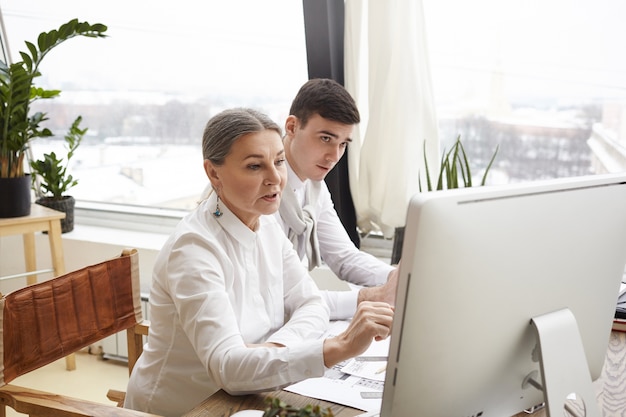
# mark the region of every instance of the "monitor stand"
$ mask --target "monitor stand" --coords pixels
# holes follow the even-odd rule
[[[534,378],[532,374],[527,377],[527,383],[543,391],[546,405],[547,417],[563,416],[564,409],[574,416],[601,417],[594,391],[583,346],[575,317],[569,309],[563,309],[554,312],[541,315],[533,318],[531,322],[536,331],[539,350],[539,359],[543,385]],[[566,402],[566,397],[574,392],[577,398],[581,398],[584,403],[584,410],[582,416]]]

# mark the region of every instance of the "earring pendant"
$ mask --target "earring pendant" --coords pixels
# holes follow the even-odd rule
[[[219,195],[217,198],[216,207],[215,211],[213,213],[214,217],[218,218],[222,216],[223,212],[221,212],[219,205]]]

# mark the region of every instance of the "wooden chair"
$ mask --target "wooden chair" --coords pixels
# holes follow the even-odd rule
[[[0,320],[2,333],[0,343],[0,417],[6,417],[6,405],[18,412],[33,416],[70,417],[101,416],[151,416],[146,413],[121,408],[114,405],[103,404],[8,384],[19,376],[51,363],[120,331],[127,330],[129,335],[129,343],[135,346],[134,350],[129,350],[129,370],[133,366],[142,349],[141,336],[135,336],[135,328],[144,329],[141,307],[137,250],[131,249],[123,251],[122,256],[20,289],[0,298]]]
[[[149,328],[149,322],[145,320],[128,329],[127,330],[127,341],[128,361],[129,377],[137,360],[143,351],[143,336],[148,336]],[[116,403],[118,407],[122,407],[125,399],[125,391],[110,389],[107,394],[107,398]]]

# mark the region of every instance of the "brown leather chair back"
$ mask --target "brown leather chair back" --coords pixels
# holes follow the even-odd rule
[[[142,321],[137,250],[124,250],[122,256],[68,273],[53,279],[32,285],[3,296],[0,300],[0,329],[2,333],[0,343],[0,387],[21,375],[48,364],[90,345],[108,336],[129,328]]]

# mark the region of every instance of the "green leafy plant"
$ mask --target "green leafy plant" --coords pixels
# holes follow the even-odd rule
[[[287,404],[278,398],[270,397],[266,399],[268,406],[264,412],[263,417],[335,417],[330,409],[331,408],[323,409],[318,406],[308,405],[301,408],[297,408]]]
[[[24,156],[29,143],[33,138],[53,136],[49,129],[40,125],[43,121],[47,120],[46,113],[40,112],[30,113],[30,107],[33,102],[39,99],[48,99],[56,97],[60,94],[60,90],[49,90],[34,86],[34,79],[41,75],[39,68],[44,57],[54,48],[69,39],[79,36],[94,38],[106,37],[107,26],[99,23],[91,24],[74,19],[62,25],[56,30],[41,33],[38,37],[36,45],[30,42],[26,41],[28,52],[20,52],[21,61],[8,65],[0,61],[0,178],[21,177],[25,175],[23,166]]]
[[[81,129],[80,124],[83,118],[79,115],[71,126],[65,137],[65,146],[67,153],[65,160],[58,158],[54,152],[44,154],[43,158],[30,163],[33,174],[33,188],[45,196],[49,196],[57,200],[62,199],[66,192],[77,184],[78,180],[74,179],[72,175],[67,173],[70,160],[81,142],[88,128]]]
[[[439,172],[434,183],[429,171],[429,165],[426,156],[426,146],[424,142],[424,161],[426,173],[426,191],[461,188],[462,187],[473,187],[472,175],[468,158],[460,139],[460,134],[451,149],[443,152]],[[405,226],[395,228],[391,258],[391,264],[396,264],[400,262],[403,244]],[[487,177],[500,147],[497,146],[485,170],[479,186],[485,185]],[[418,181],[419,191],[423,193],[421,175],[418,175]]]
[[[443,153],[439,172],[435,186],[433,185],[426,156],[426,149],[424,143],[424,160],[426,172],[426,183],[428,191],[448,189],[453,189],[463,187],[471,187],[473,186],[470,166],[467,155],[460,139],[460,134],[449,151]],[[480,183],[481,186],[485,185],[487,176],[498,152],[499,147],[497,146],[485,170]],[[420,193],[422,190],[421,176],[418,180]]]

